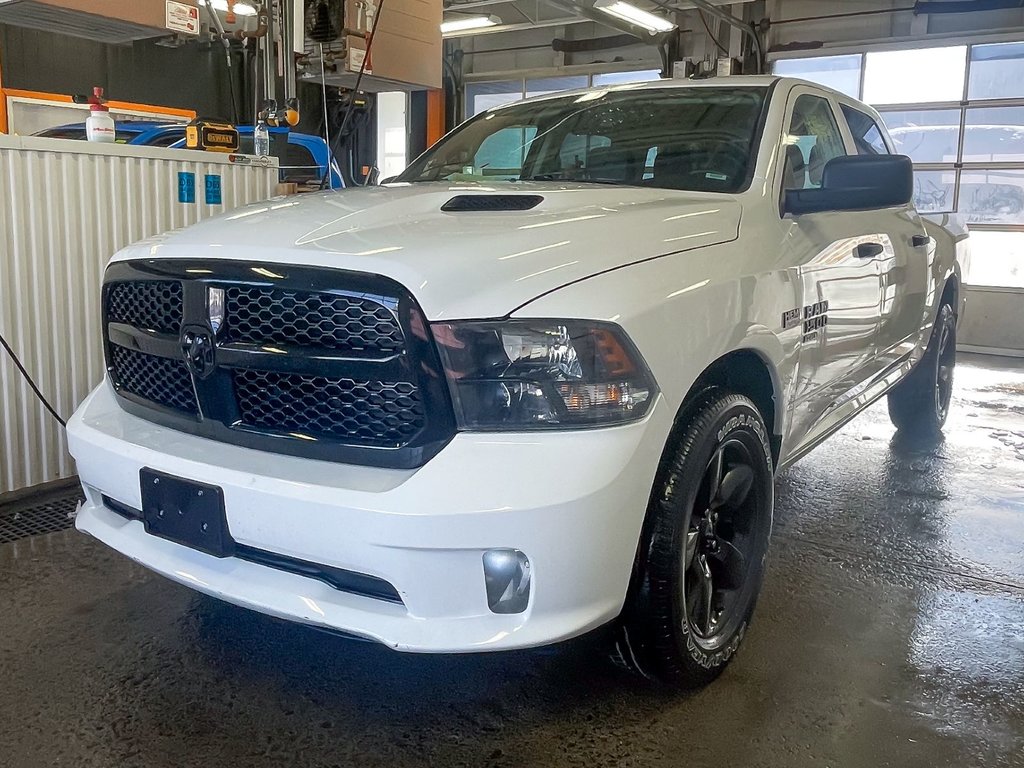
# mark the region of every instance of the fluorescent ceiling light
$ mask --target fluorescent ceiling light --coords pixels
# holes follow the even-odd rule
[[[501,23],[501,19],[495,15],[485,16],[480,16],[464,17],[443,21],[440,26],[442,35],[455,35],[473,30],[496,26]]]
[[[677,28],[675,23],[663,17],[650,13],[622,0],[597,0],[594,8],[615,17],[619,18],[646,29],[652,33],[661,32],[668,32]]]
[[[257,14],[257,9],[251,5],[241,2],[234,2],[234,12],[239,16],[253,16]],[[213,9],[223,12],[227,12],[229,8],[229,4],[228,0],[212,0]]]

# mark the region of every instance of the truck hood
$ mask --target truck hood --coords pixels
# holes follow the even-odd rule
[[[115,259],[166,258],[201,260],[221,259],[328,267],[384,275],[409,288],[430,320],[503,316],[543,294],[594,275],[637,262],[733,240],[737,237],[742,206],[728,195],[633,187],[532,182],[490,184],[417,183],[338,191],[269,200],[134,244],[118,253]],[[477,196],[488,196],[485,206],[496,210],[446,211],[442,208],[455,196],[471,196],[473,208],[483,203]],[[508,196],[533,195],[541,200],[528,210],[504,210],[524,201]]]

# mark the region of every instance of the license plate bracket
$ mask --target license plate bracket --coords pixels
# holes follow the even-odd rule
[[[143,523],[148,533],[217,557],[228,557],[234,552],[234,543],[228,528],[222,489],[216,486],[185,479],[143,467],[140,471]]]

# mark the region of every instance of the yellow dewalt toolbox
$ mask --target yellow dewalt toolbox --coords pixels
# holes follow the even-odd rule
[[[229,153],[237,152],[239,147],[239,134],[236,128],[231,124],[202,118],[197,118],[186,126],[186,148],[191,149]]]

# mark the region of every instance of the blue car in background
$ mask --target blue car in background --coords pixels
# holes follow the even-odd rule
[[[331,188],[341,188],[345,186],[338,164],[330,155],[326,142],[318,136],[290,131],[284,128],[270,128],[271,137],[280,134],[287,134],[288,144],[279,161],[281,166],[280,181],[297,183],[300,188],[318,186],[329,164],[331,169]],[[176,148],[185,148],[185,125],[181,123],[170,123],[150,121],[117,121],[115,125],[115,142],[124,144]],[[33,135],[44,137],[86,140],[86,130],[84,122],[45,129]],[[253,154],[253,126],[238,126],[239,136],[239,154]]]

